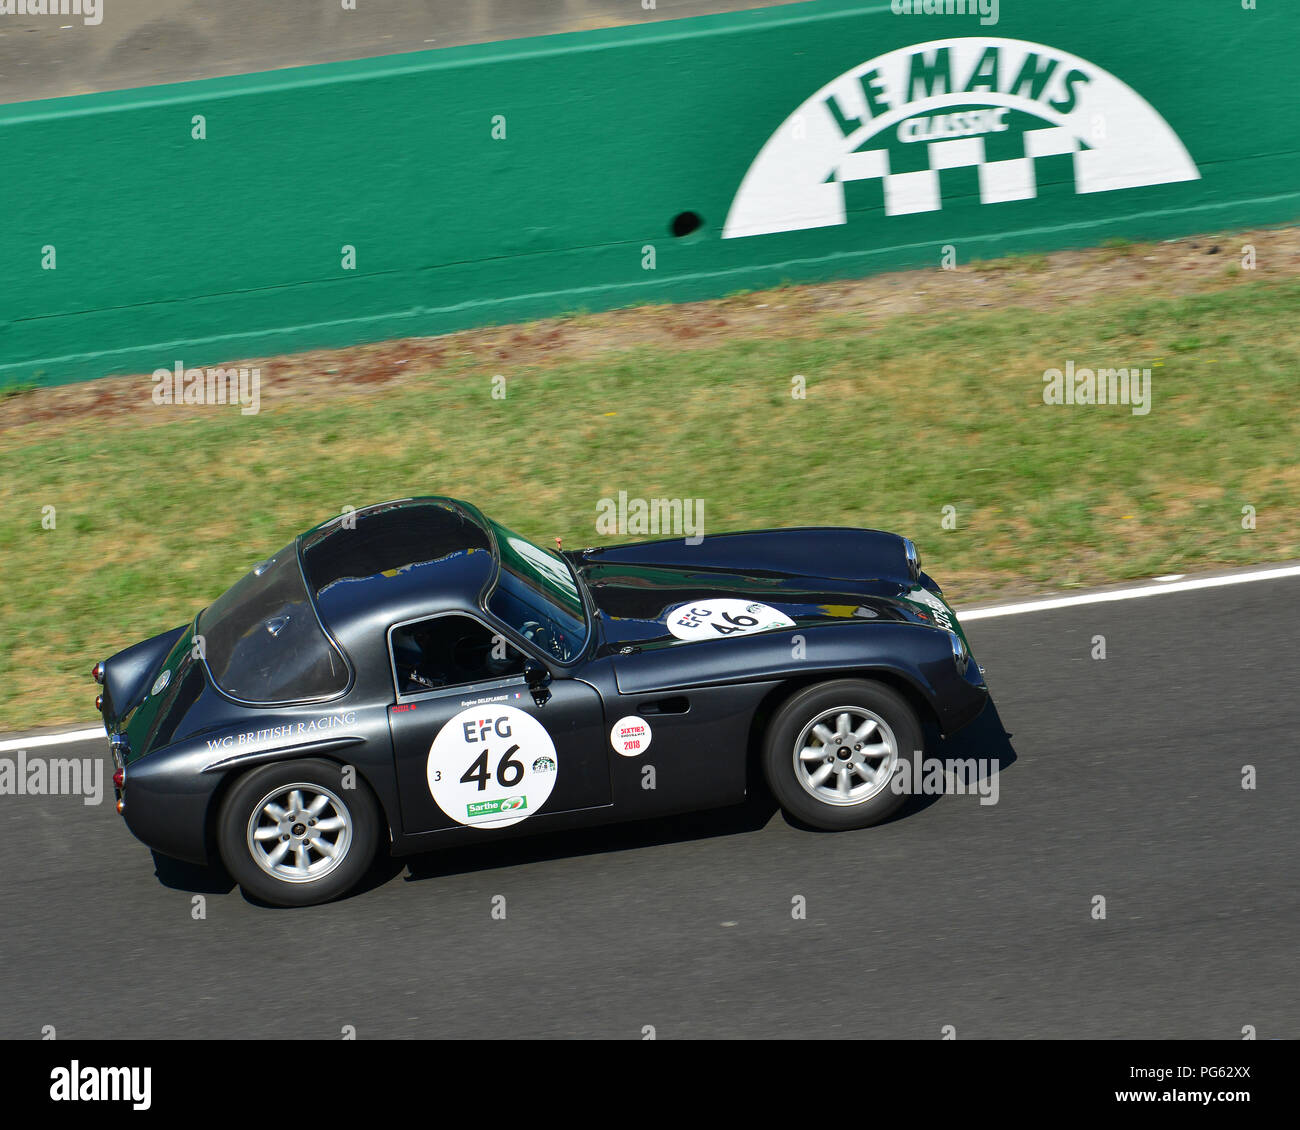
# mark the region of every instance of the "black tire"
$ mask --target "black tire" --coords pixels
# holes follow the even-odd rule
[[[352,788],[344,788],[342,766],[319,758],[270,763],[251,770],[236,782],[222,802],[217,825],[218,848],[226,868],[247,895],[270,904],[281,906],[307,906],[342,896],[362,878],[374,859],[382,822],[379,806],[366,784],[357,777]],[[250,846],[250,822],[262,809],[264,802],[275,790],[300,785],[326,790],[331,796],[321,813],[332,814],[337,800],[350,831],[337,862],[331,863],[320,877],[294,881],[273,875],[259,863]],[[305,857],[325,860],[323,853],[307,847]],[[294,821],[289,830],[306,826],[306,821]],[[276,847],[281,836],[265,841]],[[327,823],[340,817],[325,815]]]
[[[924,735],[914,710],[903,696],[888,685],[865,679],[839,679],[809,686],[791,696],[772,717],[765,734],[762,761],[766,782],[785,813],[812,827],[827,830],[844,830],[862,828],[880,823],[897,811],[907,800],[906,794],[893,791],[892,776],[875,792],[856,802],[834,803],[819,799],[802,784],[795,762],[795,745],[807,727],[823,713],[846,707],[870,712],[886,724],[894,739],[897,759],[910,758],[913,751],[923,749]],[[866,792],[872,787],[865,776],[848,776]],[[878,772],[884,761],[867,764]],[[851,745],[836,748],[853,750]]]

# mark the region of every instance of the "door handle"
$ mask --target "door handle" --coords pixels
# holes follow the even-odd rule
[[[637,708],[639,715],[656,715],[683,714],[689,711],[689,700],[686,696],[678,695],[637,704]]]

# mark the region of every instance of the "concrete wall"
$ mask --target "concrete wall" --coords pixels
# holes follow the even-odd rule
[[[346,0],[354,6],[344,9],[344,0],[101,0],[89,23],[78,15],[0,14],[0,103],[31,100],[446,47],[772,6],[784,0]]]

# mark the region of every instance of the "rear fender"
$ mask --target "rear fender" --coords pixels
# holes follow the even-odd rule
[[[188,629],[186,624],[121,650],[104,662],[105,712],[106,721],[111,723],[122,719],[145,698],[163,664],[178,641]]]

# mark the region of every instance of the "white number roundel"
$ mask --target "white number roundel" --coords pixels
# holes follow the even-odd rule
[[[684,640],[695,640],[721,638],[736,634],[747,634],[794,626],[794,621],[778,610],[765,604],[733,598],[714,598],[679,606],[667,614],[667,625],[671,635]]]
[[[461,825],[502,829],[536,814],[547,802],[558,775],[558,758],[552,740],[543,726],[534,718],[516,707],[488,703],[458,712],[438,731],[427,758],[427,781],[434,800],[446,815]]]

